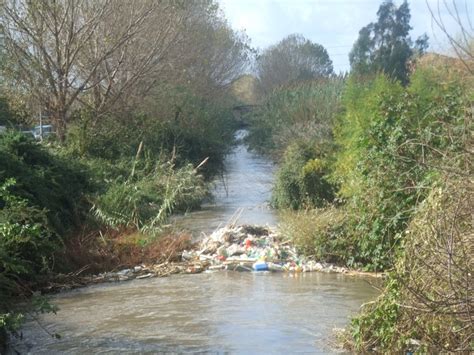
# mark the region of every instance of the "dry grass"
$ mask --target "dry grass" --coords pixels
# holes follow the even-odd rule
[[[283,234],[291,238],[297,247],[300,253],[310,256],[314,256],[321,261],[340,263],[344,263],[351,251],[346,248],[342,247],[342,245],[348,244],[347,237],[344,232],[347,216],[344,209],[331,206],[326,208],[294,212],[292,211],[286,211],[281,214],[281,230]]]
[[[100,272],[138,265],[142,263],[151,264],[180,261],[182,250],[193,248],[193,243],[189,234],[169,232],[153,238],[144,236],[133,230],[110,230],[104,233],[100,232],[83,233],[75,237],[68,240],[67,245],[62,253],[56,256],[63,267],[57,269],[62,272],[68,272],[80,269],[86,267],[86,272],[92,274]]]

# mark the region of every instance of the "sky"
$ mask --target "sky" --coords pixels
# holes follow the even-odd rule
[[[357,40],[359,30],[369,23],[377,20],[377,11],[383,0],[218,0],[226,18],[235,30],[245,30],[251,41],[251,45],[256,48],[263,49],[278,42],[289,34],[297,33],[302,35],[313,42],[323,45],[327,50],[333,63],[335,72],[348,71],[350,67],[348,56],[353,44]],[[427,3],[437,13],[439,4],[441,17],[450,33],[459,33],[459,27],[452,19],[443,4],[443,0],[410,0],[409,4],[411,12],[412,40],[425,33],[430,37],[430,51],[445,52],[449,46],[445,37],[433,21]],[[456,0],[461,18],[466,25],[468,16],[473,21],[474,0]],[[402,0],[396,0],[395,4],[400,5]],[[450,5],[453,0],[446,0]]]

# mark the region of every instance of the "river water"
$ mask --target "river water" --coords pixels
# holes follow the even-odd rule
[[[225,163],[226,170],[222,177],[216,180],[212,193],[214,197],[212,201],[203,205],[201,210],[177,217],[173,220],[175,224],[191,231],[195,236],[203,232],[208,233],[230,222],[236,222],[240,224],[252,224],[277,226],[277,216],[270,208],[268,204],[271,192],[275,167],[271,161],[251,152],[241,143],[247,132],[241,129],[236,135],[238,144],[231,154],[227,156]]]
[[[338,351],[331,346],[335,327],[343,327],[348,324],[350,316],[358,310],[361,304],[374,298],[377,293],[363,278],[339,274],[309,273],[292,275],[284,273],[267,274],[263,273],[215,272],[195,275],[177,275],[166,278],[135,280],[129,282],[97,285],[56,295],[50,300],[60,308],[59,313],[42,315],[37,321],[29,320],[23,330],[23,340],[14,343],[15,349],[21,353],[47,354],[64,353],[177,353],[196,352],[257,354],[280,353],[333,353]],[[228,168],[225,187],[222,181],[216,185],[216,199],[201,211],[179,218],[176,222],[193,229],[208,232],[232,219],[237,209],[241,211],[239,223],[277,224],[277,218],[267,206],[273,174],[273,164],[249,152],[241,144],[227,159]],[[53,333],[61,334],[61,339],[52,338]]]

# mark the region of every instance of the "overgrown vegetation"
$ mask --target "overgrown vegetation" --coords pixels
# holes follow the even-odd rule
[[[349,343],[358,351],[377,349],[395,351],[402,349],[427,353],[450,352],[471,352],[474,340],[472,331],[473,323],[471,315],[474,309],[471,275],[474,266],[471,254],[474,241],[472,233],[473,182],[446,175],[432,190],[429,196],[421,205],[404,234],[404,247],[398,260],[394,271],[390,274],[384,291],[375,302],[365,307],[361,315],[353,320],[351,330],[354,341]]]
[[[333,77],[333,78],[296,83],[272,92],[266,96],[261,106],[254,113],[250,121],[249,134],[247,140],[251,148],[265,154],[281,157],[288,146],[295,141],[323,145],[332,139],[332,126],[337,115],[341,109],[341,103],[344,81],[344,77]]]
[[[13,302],[20,296],[31,296],[35,283],[51,274],[107,258],[107,267],[154,258],[173,259],[192,242],[186,235],[159,237],[163,225],[172,212],[196,209],[207,195],[207,181],[221,170],[224,157],[232,147],[235,126],[229,89],[248,64],[252,51],[244,34],[233,31],[221,15],[216,1],[167,2],[151,1],[116,3],[84,0],[38,1],[6,0],[1,5],[0,125],[8,127],[9,132],[0,131],[0,352],[7,333],[19,330],[24,312]],[[294,239],[302,253],[320,259],[370,271],[390,271],[382,295],[353,320],[346,346],[358,352],[468,352],[473,350],[472,227],[472,161],[473,75],[472,36],[461,23],[456,6],[451,13],[463,32],[459,40],[447,35],[458,57],[422,56],[428,41],[423,36],[413,44],[408,35],[410,14],[407,2],[398,7],[391,1],[382,2],[377,20],[362,29],[350,55],[352,73],[348,76],[335,76],[326,48],[293,34],[265,51],[257,60],[258,84],[248,78],[246,83],[266,95],[249,103],[260,103],[249,119],[249,147],[280,161],[272,199],[273,205],[283,211],[283,230]],[[37,112],[57,129],[57,137],[41,143],[14,130],[18,124],[38,124]],[[48,304],[39,301],[37,311],[53,310]],[[434,20],[446,32],[441,20]]]
[[[458,42],[448,34],[458,58],[432,54],[414,58],[426,48],[426,38],[421,38],[414,48],[408,36],[410,14],[406,2],[398,8],[390,1],[385,1],[378,12],[379,21],[363,28],[351,54],[352,73],[341,85],[341,95],[326,95],[331,89],[328,81],[294,84],[279,89],[266,96],[263,107],[255,113],[249,141],[280,161],[274,188],[273,201],[275,207],[282,209],[283,231],[297,243],[301,252],[327,262],[333,262],[369,271],[389,271],[382,295],[377,300],[366,305],[347,333],[346,345],[354,352],[472,352],[473,346],[472,249],[472,140],[473,116],[472,46],[465,26],[459,25],[464,34]],[[461,21],[456,8],[452,12],[455,22]]]

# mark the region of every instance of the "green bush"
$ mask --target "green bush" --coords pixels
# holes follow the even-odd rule
[[[58,245],[58,238],[51,231],[48,227],[48,223],[45,211],[29,205],[27,200],[15,196],[11,191],[15,184],[15,180],[11,179],[5,182],[0,188],[0,204],[3,206],[0,210],[0,249],[2,253],[1,264],[1,270],[9,275],[9,273],[26,277],[32,277],[43,272],[49,268],[50,264],[49,259],[54,252]]]
[[[403,251],[398,259],[394,271],[390,274],[380,297],[375,302],[365,306],[362,313],[352,320],[351,330],[353,341],[348,342],[355,350],[362,352],[376,350],[380,352],[400,353],[409,351],[423,353],[470,353],[474,341],[472,330],[473,326],[472,315],[474,304],[472,297],[472,287],[469,283],[474,264],[471,254],[474,241],[472,233],[473,185],[470,181],[462,180],[450,173],[434,186],[428,198],[420,205],[405,234]]]
[[[89,177],[87,168],[72,159],[54,154],[49,150],[23,135],[15,133],[0,135],[0,182],[4,182],[11,177],[17,181],[11,192],[17,196],[27,200],[29,205],[46,210],[49,224],[58,235],[64,235],[81,224],[89,208],[88,204],[84,197],[86,193],[91,191],[93,187],[89,184]]]
[[[352,237],[356,252],[350,261],[350,265],[364,265],[371,270],[391,267],[402,237],[401,233],[408,225],[418,204],[425,198],[438,174],[438,170],[434,167],[447,151],[462,151],[461,137],[464,133],[464,111],[468,101],[462,91],[462,87],[456,82],[437,84],[436,79],[430,72],[420,71],[412,76],[411,85],[405,90],[397,84],[383,77],[377,78],[374,82],[362,83],[350,81],[346,93],[346,112],[336,130],[337,142],[340,148],[337,154],[331,179],[341,186],[339,195],[347,200],[346,207],[354,226]]]
[[[343,209],[331,206],[323,209],[314,209],[303,211],[286,211],[281,214],[281,231],[292,239],[300,253],[315,258],[320,261],[330,262],[343,264],[347,262],[353,252],[351,243],[347,238],[349,230],[347,223],[347,216]]]
[[[28,201],[15,195],[12,191],[15,186],[15,182],[12,178],[0,185],[0,345],[5,342],[6,332],[16,332],[21,325],[23,317],[22,313],[14,310],[14,302],[18,297],[28,294],[28,289],[25,285],[24,281],[34,281],[40,275],[48,272],[52,266],[53,255],[60,245],[59,238],[48,227],[46,212],[30,205]]]
[[[277,173],[272,198],[272,203],[275,208],[288,208],[295,209],[321,207],[334,199],[334,187],[327,181],[328,167],[326,160],[326,151],[328,148],[314,144],[301,142],[290,145],[287,149]]]
[[[141,143],[151,158],[157,159],[165,157],[173,157],[177,167],[182,167],[189,163],[197,165],[208,157],[208,163],[203,167],[202,172],[206,177],[211,177],[222,169],[224,156],[229,152],[234,142],[233,136],[236,126],[228,103],[222,103],[199,97],[182,88],[170,88],[156,94],[155,100],[138,112],[118,114],[102,117],[96,121],[92,114],[86,111],[79,111],[75,113],[75,122],[69,130],[67,142],[68,149],[73,155],[95,159],[103,159],[112,162],[133,158]]]

